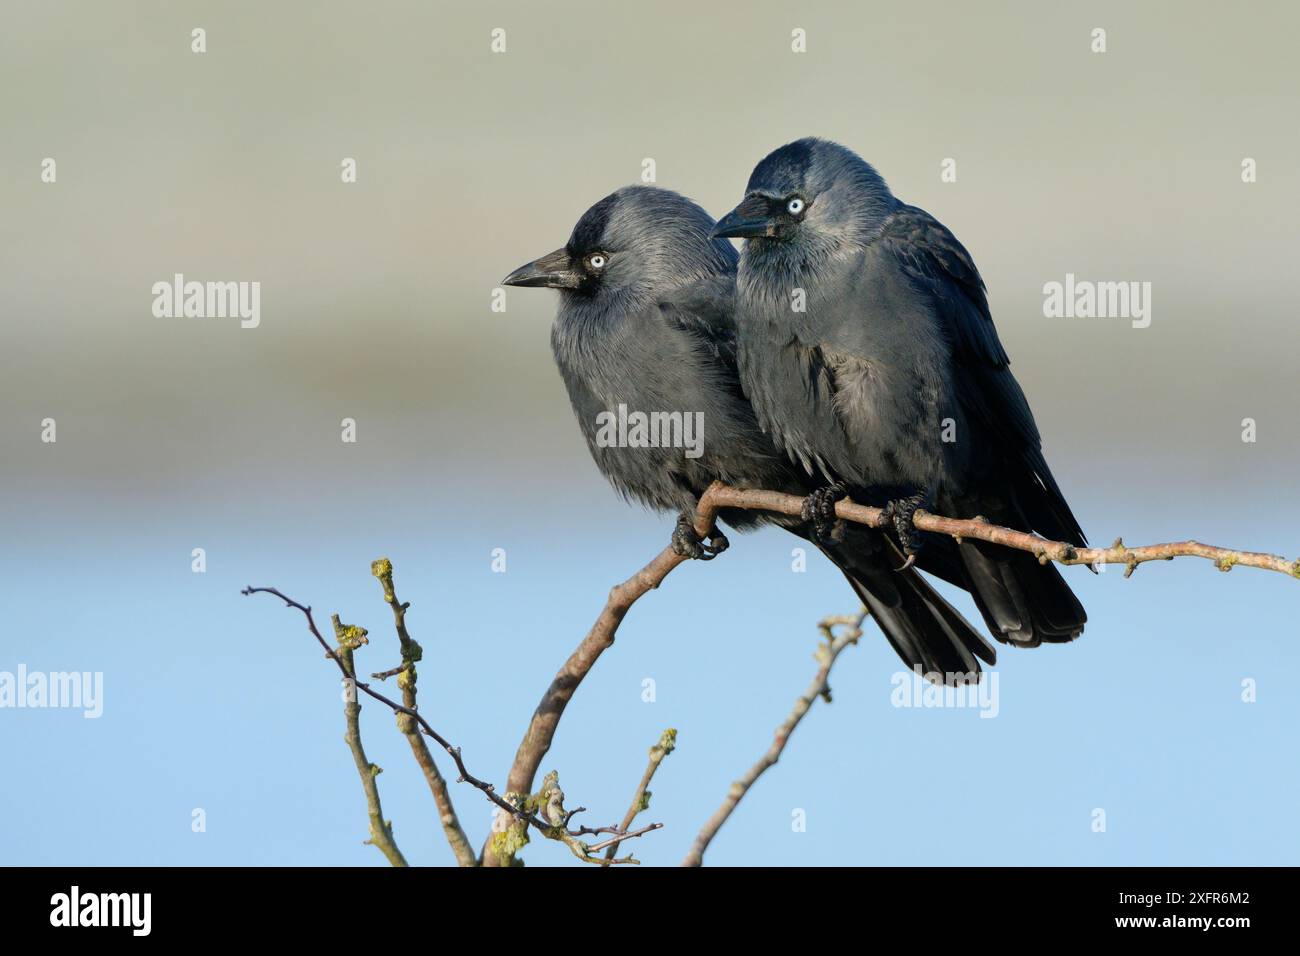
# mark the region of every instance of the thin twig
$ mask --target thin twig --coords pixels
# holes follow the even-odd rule
[[[497,794],[493,785],[474,776],[469,772],[462,758],[460,748],[454,746],[434,730],[427,720],[416,711],[397,702],[376,691],[367,683],[355,679],[354,671],[344,664],[342,657],[331,648],[321,635],[315,623],[311,607],[291,599],[275,588],[248,586],[240,592],[246,596],[261,593],[271,594],[303,614],[310,632],[345,677],[352,680],[352,686],[387,706],[396,713],[408,715],[419,724],[423,733],[436,741],[452,758],[460,775],[457,781],[467,783],[483,792],[490,801],[515,821],[531,825],[548,838],[563,841],[578,858],[592,864],[605,865],[606,861],[590,856],[589,849],[567,833],[564,827],[548,823],[526,808],[528,798],[526,793],[510,792],[506,795],[515,799],[509,802]],[[634,858],[616,858],[613,863],[639,863]],[[663,824],[656,824],[646,830],[660,828]],[[622,839],[630,838],[633,834],[623,834]]]
[[[840,653],[860,638],[867,613],[865,609],[858,615],[829,617],[818,624],[826,642],[819,646],[816,656],[819,668],[811,683],[797,700],[793,709],[776,731],[772,743],[764,754],[740,779],[733,783],[722,804],[702,827],[682,865],[696,867],[701,866],[706,849],[748,791],[765,771],[777,763],[795,729],[819,697],[830,701],[829,675]],[[833,632],[836,625],[846,628],[838,636]]]
[[[391,822],[384,818],[376,779],[382,769],[369,761],[363,748],[360,733],[359,718],[361,707],[354,690],[355,680],[354,650],[366,641],[366,633],[363,628],[341,625],[338,615],[333,615],[332,622],[339,649],[336,655],[344,672],[347,691],[345,702],[346,733],[345,740],[351,750],[367,801],[370,837],[366,842],[376,846],[395,868],[409,866],[393,837]]]
[[[638,838],[646,833],[662,828],[663,823],[654,823],[634,831],[620,833],[608,840],[585,848],[589,854],[593,854],[603,849],[613,849],[624,841],[633,838]],[[607,858],[605,862],[614,863],[619,860]]]
[[[445,781],[439,771],[417,723],[409,716],[399,713],[396,718],[399,729],[407,739],[414,757],[422,771],[435,803],[446,838],[459,865],[463,867],[477,866],[477,857],[459,821]],[[408,633],[405,622],[405,614],[410,604],[400,602],[395,593],[392,564],[386,557],[372,562],[372,574],[380,581],[385,600],[391,607],[401,652],[402,666],[397,670],[398,686],[402,693],[403,704],[411,710],[417,710],[417,662],[422,659],[422,648]]]
[[[657,742],[649,751],[649,762],[636,790],[631,804],[620,826],[620,832],[626,833],[630,828],[636,816],[648,808],[651,795],[648,786],[664,758],[675,749],[677,731],[672,728],[665,730]],[[606,851],[606,860],[612,859],[617,849],[617,844],[611,844]]]

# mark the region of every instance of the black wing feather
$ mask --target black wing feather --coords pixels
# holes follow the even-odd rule
[[[988,303],[985,285],[969,253],[949,230],[922,209],[903,207],[891,220],[879,240],[894,250],[903,269],[918,287],[928,292],[951,338],[961,399],[985,434],[993,436],[1010,463],[1023,465],[1029,472],[1016,491],[1018,500],[1032,529],[1082,547],[1087,541],[1042,454],[1040,434],[1024,394],[1009,367],[1009,359],[997,334]]]

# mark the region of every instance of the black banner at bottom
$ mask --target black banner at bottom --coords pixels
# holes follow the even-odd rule
[[[399,930],[421,932],[516,922],[522,943],[556,919],[571,919],[590,933],[606,922],[621,937],[643,925],[650,934],[673,934],[672,926],[707,924],[731,934],[786,928],[807,933],[819,918],[838,930],[850,918],[862,934],[891,929],[952,936],[994,922],[1000,939],[1041,938],[1041,934],[1163,936],[1180,940],[1196,935],[1225,942],[1260,929],[1280,930],[1287,922],[1281,912],[1296,877],[1295,869],[865,868],[780,870],[709,868],[699,870],[570,868],[470,873],[456,870],[62,868],[0,868],[0,921],[7,940],[76,935],[79,941],[155,939],[191,944],[292,938],[295,943],[381,942]]]

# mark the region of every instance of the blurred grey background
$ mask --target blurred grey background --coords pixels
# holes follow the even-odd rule
[[[589,463],[549,353],[552,294],[510,289],[504,314],[490,311],[492,290],[510,269],[561,244],[582,211],[655,160],[658,181],[721,215],[739,199],[752,165],[774,147],[805,134],[838,139],[874,163],[901,198],[934,212],[970,248],[985,278],[1002,338],[1038,417],[1052,466],[1092,538],[1136,543],[1191,536],[1286,554],[1298,551],[1295,272],[1300,184],[1295,5],[1140,4],[613,3],[6,3],[0,35],[0,215],[3,579],[11,624],[0,666],[104,668],[110,701],[99,725],[32,714],[8,745],[40,762],[54,747],[97,757],[107,825],[129,827],[119,846],[78,802],[64,808],[88,827],[60,856],[34,837],[85,778],[74,761],[9,807],[19,821],[0,836],[15,862],[303,861],[306,841],[323,862],[371,858],[333,727],[336,692],[295,617],[235,595],[244,583],[273,585],[381,631],[385,618],[367,563],[389,552],[445,674],[428,680],[481,775],[502,777],[528,711],[613,584],[666,543],[669,522],[622,506]],[[803,686],[816,618],[852,608],[828,567],[791,586],[787,543],[767,532],[711,567],[683,569],[627,621],[622,664],[601,662],[591,703],[627,699],[625,716],[575,710],[562,726],[568,766],[587,775],[581,801],[619,815],[667,709],[645,717],[639,677],[671,660],[702,682],[688,709],[707,778],[664,780],[683,803],[673,838],[637,850],[670,863]],[[1079,647],[1007,656],[1046,701],[1125,696],[1096,675],[1157,676],[1173,659],[1201,661],[1230,701],[1239,678],[1294,665],[1294,588],[1245,570],[1225,579],[1194,563],[1079,580],[1094,620]],[[330,774],[300,798],[346,792],[336,831],[290,824],[281,856],[232,836],[224,856],[190,849],[189,807],[229,799],[228,818],[286,795],[303,774]],[[245,331],[236,319],[154,318],[150,287],[179,271],[189,279],[261,281],[261,327]],[[1081,279],[1152,282],[1153,321],[1044,318],[1042,286],[1071,272]],[[1111,859],[1160,863],[1194,845],[1200,862],[1281,851],[1268,836],[1174,830]],[[992,862],[1089,861],[1093,850],[1031,834],[979,852]],[[828,861],[811,838],[787,852],[758,842],[718,843],[719,862]],[[809,755],[836,753],[863,734],[833,710],[804,732]],[[125,763],[150,759],[176,790],[146,812]],[[226,750],[241,746],[285,746],[258,771],[267,791],[229,791],[249,755]],[[860,860],[958,862],[940,833],[929,858],[879,846]],[[1110,739],[1083,780],[1128,779],[1145,758],[1109,765]],[[780,807],[811,800],[780,788],[825,777],[816,765],[766,785]],[[1115,726],[1169,712],[1170,699],[1143,683],[1142,704]],[[1155,827],[1172,826],[1159,789],[1131,795]],[[1213,657],[1252,639],[1265,642],[1254,667]],[[894,666],[886,650],[867,643],[873,689]],[[291,741],[318,732],[328,740],[299,764]],[[113,724],[115,703],[129,688],[138,722]],[[491,575],[488,552],[499,545],[512,555],[508,575]],[[1221,817],[1233,816],[1259,782],[1223,798]],[[190,575],[190,548],[208,548],[210,573]],[[1241,728],[1274,758],[1283,737]],[[1060,784],[1085,810],[1097,804],[1079,781]],[[477,839],[488,813],[459,797]],[[339,442],[341,418],[358,421],[358,444]],[[58,420],[57,445],[38,440],[44,417]],[[339,182],[344,157],[358,160],[358,183]],[[154,829],[176,811],[175,847]],[[207,30],[207,53],[191,53],[191,28]],[[1090,52],[1092,28],[1106,28],[1108,52]],[[43,158],[57,159],[57,184],[40,182]],[[807,30],[807,53],[790,52],[791,29]],[[1244,157],[1258,161],[1258,183],[1240,181]],[[490,52],[492,29],[506,30],[507,53]],[[1258,442],[1242,443],[1242,419],[1257,420]],[[957,160],[957,182],[940,182],[943,159]],[[1193,787],[1166,768],[1169,795]]]

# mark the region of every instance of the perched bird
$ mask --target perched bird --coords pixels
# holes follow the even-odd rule
[[[912,520],[919,507],[960,518],[976,517],[1084,547],[1085,537],[1043,457],[1038,429],[994,327],[982,280],[969,253],[947,228],[926,212],[897,200],[875,169],[843,145],[809,137],[774,150],[753,169],[743,201],[714,228],[712,236],[745,238],[737,279],[738,359],[742,383],[763,428],[809,478],[822,485],[805,506],[819,539],[834,535],[833,502],[844,495],[885,508],[908,561],[970,591],[996,639],[1022,647],[1072,640],[1082,632],[1087,615],[1055,567],[1029,554],[981,542],[918,534]]]
[[[734,302],[737,253],[729,241],[709,238],[715,223],[702,208],[671,190],[631,185],[601,200],[581,217],[564,247],[517,269],[503,280],[506,285],[557,288],[561,299],[552,332],[552,349],[581,429],[598,468],[622,494],[656,509],[680,514],[671,542],[680,555],[708,559],[727,547],[727,540],[716,528],[705,543],[695,535],[693,517],[698,498],[715,479],[740,488],[765,488],[804,496],[817,489],[762,432],[741,387],[736,361]],[[815,542],[844,573],[902,659],[927,674],[978,676],[978,658],[993,663],[993,649],[917,572],[894,573],[904,558],[881,532],[855,525],[839,540]],[[702,441],[692,448],[661,441],[611,441],[610,418],[637,414],[663,416],[661,421],[702,421]],[[719,518],[738,530],[772,521],[807,539],[812,526],[805,520],[724,508]]]

